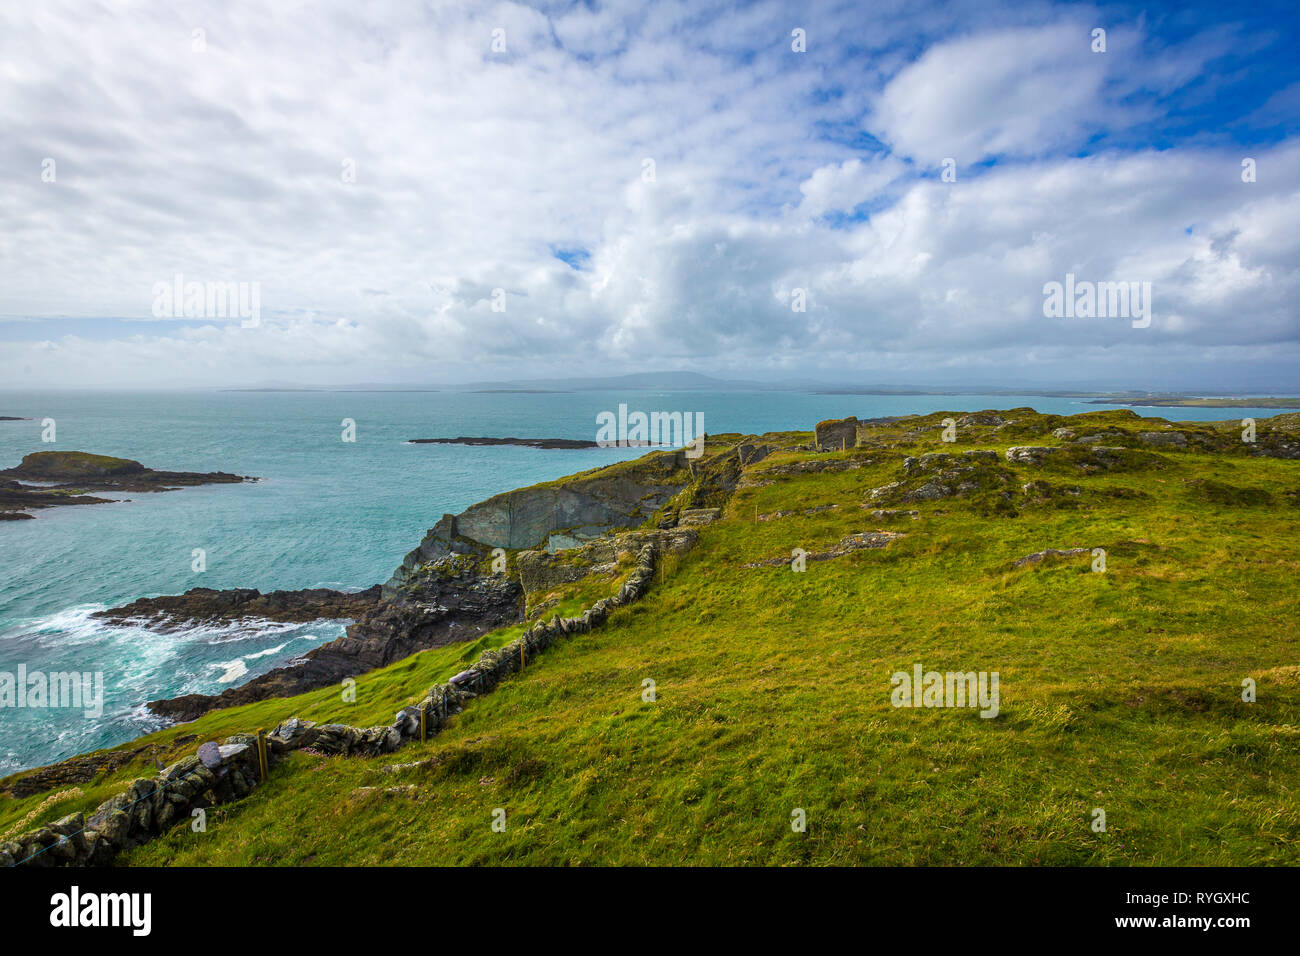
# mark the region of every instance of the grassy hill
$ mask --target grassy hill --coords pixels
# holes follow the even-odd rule
[[[997,413],[937,413],[864,429],[859,448],[817,453],[808,432],[764,436],[774,453],[748,466],[691,553],[665,565],[649,595],[592,633],[564,639],[491,694],[476,700],[438,737],[380,758],[337,758],[295,752],[245,800],[209,810],[206,834],[182,826],[118,859],[129,865],[382,864],[1298,864],[1300,856],[1300,462],[1253,454],[1234,423],[1173,425],[1114,409],[1065,418],[1021,409]],[[212,738],[272,725],[286,716],[380,724],[481,651],[512,639],[514,627],[467,644],[422,653],[359,679],[355,704],[332,689],[217,712],[117,749],[135,756],[52,803],[49,793],[0,802],[0,832],[32,813],[35,824],[94,806],[135,776]],[[1002,707],[993,720],[962,708],[902,709],[891,705],[891,673],[924,670],[999,672]],[[852,550],[797,571],[760,562],[833,550],[848,535],[877,529],[903,533],[884,547]],[[557,597],[575,607],[610,590],[607,580],[587,579]],[[1261,443],[1295,428],[1294,415],[1258,422]],[[1088,553],[1015,566],[1018,559],[1051,547]],[[1039,460],[1007,460],[1008,447],[1059,447]],[[957,442],[940,441],[942,419],[957,419]],[[1164,429],[1185,437],[1183,445],[1140,437]],[[1243,678],[1257,681],[1257,701],[1242,701]],[[1105,549],[1105,572],[1094,571],[1093,548]],[[1106,832],[1093,831],[1094,809],[1105,810]],[[794,811],[806,813],[806,833],[791,829]],[[496,809],[505,810],[505,832],[492,829]],[[1064,444],[1097,432],[1101,442]]]

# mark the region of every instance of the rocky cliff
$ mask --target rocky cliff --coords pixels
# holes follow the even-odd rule
[[[278,621],[337,616],[331,610],[351,609],[357,617],[344,636],[309,653],[299,660],[216,695],[191,695],[148,702],[150,711],[177,721],[190,721],[210,710],[299,693],[337,683],[427,649],[468,640],[523,619],[528,584],[565,578],[581,567],[612,562],[618,552],[661,543],[655,533],[628,536],[625,540],[602,537],[614,528],[633,528],[662,513],[659,523],[671,528],[679,516],[668,503],[700,493],[712,498],[733,485],[740,469],[733,443],[715,443],[699,461],[686,459],[684,451],[657,453],[496,496],[440,520],[376,595],[374,588],[355,596],[276,591],[267,596],[248,589],[218,592],[199,589],[178,597],[146,599],[103,614],[114,621],[143,617],[166,626],[178,619],[207,619],[259,614],[261,609]],[[515,553],[523,548],[540,549],[536,557],[519,555],[512,570],[503,568],[492,559],[495,547]],[[666,537],[662,543],[668,553],[685,549],[695,538],[687,532]],[[576,558],[548,563],[546,554],[577,548]]]

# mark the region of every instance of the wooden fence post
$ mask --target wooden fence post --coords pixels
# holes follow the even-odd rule
[[[265,735],[264,729],[259,729],[256,734],[256,741],[261,779],[265,783],[269,773]]]

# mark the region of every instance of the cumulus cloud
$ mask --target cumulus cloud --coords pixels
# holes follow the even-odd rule
[[[1251,145],[1259,181],[1241,182],[1241,144],[1194,135],[1154,148],[1134,145],[1226,46],[1221,28],[1166,43],[1142,21],[1110,25],[1105,55],[1090,51],[1090,14],[1077,7],[955,8],[945,33],[927,9],[757,3],[739,12],[690,4],[545,6],[451,2],[427,9],[400,3],[326,9],[197,2],[117,8],[46,4],[0,10],[0,108],[9,123],[0,158],[0,372],[12,384],[435,381],[552,373],[570,361],[607,370],[677,367],[723,372],[912,369],[912,381],[940,381],[950,373],[1063,367],[1085,375],[1183,362],[1183,367],[1295,357],[1300,152],[1284,137]],[[1042,286],[1071,272],[1091,280],[1151,281],[1156,309],[1152,327],[1044,319]],[[260,283],[262,323],[154,321],[152,287],[179,274],[190,280]],[[942,158],[958,159],[957,182],[938,178]],[[791,50],[791,28],[807,29],[808,52]],[[1264,112],[1275,130],[1282,91]]]

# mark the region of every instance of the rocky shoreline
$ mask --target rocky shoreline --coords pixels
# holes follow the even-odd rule
[[[426,649],[468,640],[521,619],[520,586],[503,575],[482,575],[471,558],[439,567],[438,573],[424,576],[400,593],[380,602],[380,585],[354,595],[331,592],[275,592],[241,601],[229,591],[199,596],[198,608],[209,612],[239,616],[281,614],[272,620],[302,620],[349,616],[357,618],[341,638],[310,651],[299,660],[216,695],[193,694],[147,702],[147,708],[155,714],[179,722],[188,722],[211,710],[278,697],[290,696],[341,682]],[[133,615],[123,613],[138,605],[157,611],[160,602],[174,602],[164,607],[192,605],[191,592],[179,598],[151,599],[116,610],[122,621]]]
[[[601,561],[614,560],[608,549],[612,530],[637,526],[694,482],[702,495],[733,487],[738,469],[722,468],[716,481],[708,463],[689,462],[679,450],[651,455],[566,479],[562,486],[539,485],[496,496],[455,515],[445,515],[372,598],[373,589],[363,593],[371,603],[339,639],[309,652],[300,660],[217,695],[196,694],[147,702],[150,712],[178,722],[188,722],[209,711],[330,686],[427,649],[472,640],[484,633],[525,620],[529,587],[548,576],[525,571],[542,564],[553,546],[583,554],[583,544],[604,542]],[[214,592],[197,588],[180,597],[148,599],[100,614],[114,620],[151,619],[169,622],[265,615],[267,608],[311,615],[300,620],[332,615],[310,613],[322,604],[307,592],[259,596],[257,591]],[[494,565],[494,549],[518,551],[513,569]],[[675,510],[658,524],[672,528],[679,521]],[[682,525],[693,523],[689,507],[680,513]]]
[[[380,585],[375,585],[362,591],[348,592],[322,588],[272,591],[264,594],[256,589],[243,588],[222,590],[194,588],[181,595],[142,598],[123,606],[96,612],[91,616],[116,624],[137,624],[166,632],[195,624],[225,623],[251,617],[270,621],[292,623],[325,619],[358,618],[375,606],[380,598]]]
[[[0,867],[106,866],[122,851],[147,843],[192,817],[195,812],[241,800],[267,779],[269,771],[291,752],[305,750],[321,756],[377,755],[391,753],[406,744],[437,733],[473,700],[490,692],[561,638],[587,633],[603,625],[612,611],[641,599],[649,588],[656,568],[657,548],[652,542],[638,552],[635,569],[614,595],[597,601],[576,617],[539,622],[506,647],[484,651],[477,662],[431,690],[418,704],[401,707],[390,726],[358,727],[335,723],[322,725],[292,717],[281,722],[269,735],[237,734],[219,742],[211,741],[150,777],[139,777],[90,813],[77,812],[0,842]]]

